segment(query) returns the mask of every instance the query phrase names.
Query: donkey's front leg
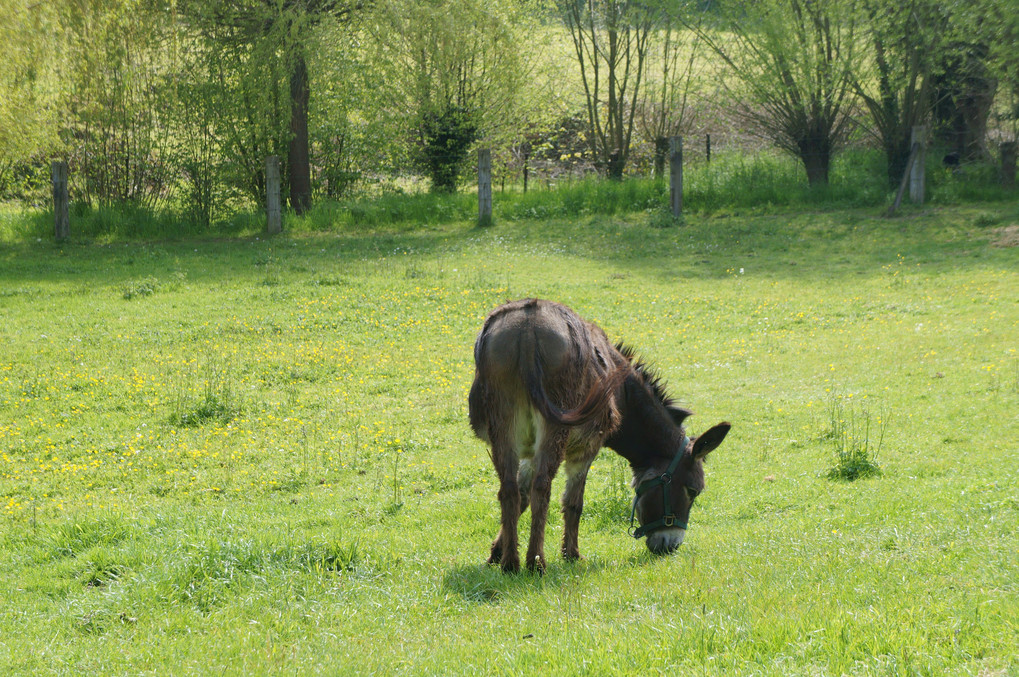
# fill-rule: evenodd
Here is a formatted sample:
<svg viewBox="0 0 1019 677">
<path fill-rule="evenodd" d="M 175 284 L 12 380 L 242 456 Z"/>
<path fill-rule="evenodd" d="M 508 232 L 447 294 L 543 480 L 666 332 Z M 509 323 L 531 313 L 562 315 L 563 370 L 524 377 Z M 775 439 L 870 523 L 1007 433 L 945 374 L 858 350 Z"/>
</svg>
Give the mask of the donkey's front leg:
<svg viewBox="0 0 1019 677">
<path fill-rule="evenodd" d="M 492 546 L 488 564 L 500 564 L 504 572 L 514 573 L 520 570 L 517 527 L 520 514 L 520 498 L 517 478 L 518 458 L 512 446 L 504 441 L 493 440 L 492 449 L 492 457 L 500 482 L 498 496 L 501 508 L 501 528 Z"/>
<path fill-rule="evenodd" d="M 544 540 L 552 481 L 562 460 L 564 447 L 569 431 L 565 429 L 547 431 L 534 460 L 534 474 L 531 488 L 530 501 L 532 514 L 530 539 L 526 559 L 526 564 L 529 570 L 544 573 L 547 562 L 544 552 Z"/>
<path fill-rule="evenodd" d="M 562 546 L 562 555 L 566 561 L 575 561 L 582 558 L 579 549 L 579 523 L 583 508 L 583 499 L 587 476 L 591 461 L 587 460 L 580 462 L 568 462 L 567 467 L 567 477 L 565 490 L 562 499 L 562 509 L 564 520 L 564 530 Z"/>
</svg>

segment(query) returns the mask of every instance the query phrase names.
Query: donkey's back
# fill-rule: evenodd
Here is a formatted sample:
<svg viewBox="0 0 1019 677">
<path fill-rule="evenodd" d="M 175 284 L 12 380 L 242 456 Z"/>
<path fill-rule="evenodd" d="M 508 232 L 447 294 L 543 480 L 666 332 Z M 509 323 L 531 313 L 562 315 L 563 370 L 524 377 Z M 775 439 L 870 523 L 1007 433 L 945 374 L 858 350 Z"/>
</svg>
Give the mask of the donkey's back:
<svg viewBox="0 0 1019 677">
<path fill-rule="evenodd" d="M 534 409 L 546 422 L 568 426 L 578 426 L 596 419 L 611 418 L 613 381 L 612 376 L 626 363 L 601 329 L 581 318 L 568 308 L 558 303 L 536 299 L 526 299 L 501 305 L 489 315 L 475 343 L 476 376 L 469 400 L 471 426 L 482 440 L 491 441 L 492 428 L 501 424 L 499 417 L 516 414 L 518 409 Z"/>
</svg>

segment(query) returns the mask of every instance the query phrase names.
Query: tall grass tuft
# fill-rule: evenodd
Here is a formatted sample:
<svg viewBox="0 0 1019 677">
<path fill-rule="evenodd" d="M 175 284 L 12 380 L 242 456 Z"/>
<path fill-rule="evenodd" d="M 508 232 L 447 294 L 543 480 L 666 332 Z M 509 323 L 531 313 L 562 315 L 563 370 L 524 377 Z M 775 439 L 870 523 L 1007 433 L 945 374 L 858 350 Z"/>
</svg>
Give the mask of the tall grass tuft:
<svg viewBox="0 0 1019 677">
<path fill-rule="evenodd" d="M 172 401 L 172 409 L 169 420 L 172 425 L 183 427 L 196 427 L 215 420 L 227 423 L 240 413 L 241 407 L 240 398 L 235 394 L 230 368 L 209 357 L 199 375 L 192 371 L 180 378 L 175 385 Z"/>
<path fill-rule="evenodd" d="M 829 401 L 827 410 L 829 427 L 824 436 L 831 443 L 834 462 L 825 475 L 831 480 L 854 481 L 858 479 L 877 476 L 882 472 L 877 460 L 887 426 L 886 417 L 877 417 L 876 442 L 872 437 L 870 413 L 864 409 L 855 409 L 851 404 L 847 404 L 846 397 L 834 394 Z"/>
<path fill-rule="evenodd" d="M 55 557 L 77 557 L 94 548 L 109 548 L 122 542 L 130 536 L 129 524 L 120 516 L 113 514 L 102 514 L 97 516 L 80 517 L 57 525 L 50 537 L 50 546 Z"/>
</svg>

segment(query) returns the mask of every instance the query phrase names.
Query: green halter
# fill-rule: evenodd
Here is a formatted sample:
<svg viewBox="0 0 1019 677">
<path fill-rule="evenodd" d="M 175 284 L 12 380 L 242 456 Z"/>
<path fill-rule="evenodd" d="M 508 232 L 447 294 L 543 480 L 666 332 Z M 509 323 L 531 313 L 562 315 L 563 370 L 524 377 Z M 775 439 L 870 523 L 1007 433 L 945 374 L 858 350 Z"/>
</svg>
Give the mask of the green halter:
<svg viewBox="0 0 1019 677">
<path fill-rule="evenodd" d="M 670 488 L 674 474 L 690 442 L 689 438 L 684 436 L 680 449 L 666 470 L 661 476 L 642 482 L 637 488 L 631 512 L 630 525 L 630 531 L 634 538 L 640 538 L 650 531 L 660 527 L 676 527 L 687 530 L 687 523 L 678 521 L 676 515 L 671 511 Z M 650 490 L 658 486 L 662 486 L 664 506 L 666 513 L 659 519 L 634 529 L 635 514 L 637 502 L 641 496 Z M 699 492 L 691 487 L 685 486 L 686 491 L 692 502 Z"/>
</svg>

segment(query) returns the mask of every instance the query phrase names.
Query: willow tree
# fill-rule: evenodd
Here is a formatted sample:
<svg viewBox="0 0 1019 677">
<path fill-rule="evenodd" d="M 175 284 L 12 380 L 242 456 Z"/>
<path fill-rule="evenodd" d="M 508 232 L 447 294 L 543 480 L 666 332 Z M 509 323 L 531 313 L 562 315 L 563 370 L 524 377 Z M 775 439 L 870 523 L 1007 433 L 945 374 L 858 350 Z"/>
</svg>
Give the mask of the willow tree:
<svg viewBox="0 0 1019 677">
<path fill-rule="evenodd" d="M 168 28 L 166 14 L 148 5 L 125 0 L 86 0 L 62 4 L 63 54 L 56 68 L 64 83 L 63 96 L 66 113 L 61 122 L 61 134 L 75 178 L 77 197 L 86 203 L 107 205 L 129 203 L 150 207 L 165 206 L 169 200 L 168 190 L 173 180 L 171 168 L 165 160 L 170 142 L 166 121 L 169 102 L 167 82 L 172 73 L 164 53 Z"/>
<path fill-rule="evenodd" d="M 827 185 L 833 156 L 846 144 L 852 123 L 853 80 L 850 65 L 855 57 L 856 28 L 851 0 L 745 0 L 726 4 L 721 12 L 724 29 L 720 31 L 697 29 L 705 43 L 725 62 L 738 84 L 732 91 L 741 102 L 740 114 L 780 148 L 802 161 L 810 186 Z"/>
<path fill-rule="evenodd" d="M 1000 129 L 1004 136 L 1003 141 L 1019 142 L 1019 12 L 1014 11 L 1013 0 L 990 0 L 990 24 L 993 28 L 992 39 L 992 64 L 1000 85 L 999 107 L 997 113 Z"/>
<path fill-rule="evenodd" d="M 944 34 L 943 22 L 935 0 L 865 0 L 860 4 L 862 32 L 871 58 L 857 60 L 854 66 L 853 86 L 869 111 L 873 130 L 886 153 L 889 185 L 893 187 L 899 183 L 906 168 L 911 150 L 912 128 L 929 120 L 933 104 L 933 79 L 937 65 L 936 56 Z"/>
<path fill-rule="evenodd" d="M 585 95 L 589 142 L 595 158 L 595 166 L 610 178 L 621 179 L 630 154 L 638 101 L 648 65 L 649 47 L 656 27 L 662 13 L 655 3 L 626 0 L 560 0 L 559 5 L 564 20 L 571 36 Z"/>
<path fill-rule="evenodd" d="M 999 4 L 993 0 L 978 0 L 964 4 L 940 3 L 946 19 L 945 49 L 941 50 L 935 78 L 935 104 L 934 109 L 935 131 L 944 144 L 964 160 L 988 159 L 987 136 L 989 119 L 997 93 L 1000 74 L 995 67 L 995 57 L 1009 50 L 1009 44 L 998 41 L 1010 39 L 1003 31 L 1016 14 L 1015 2 Z"/>
<path fill-rule="evenodd" d="M 686 8 L 680 5 L 666 9 L 663 13 L 656 37 L 652 43 L 645 83 L 639 101 L 637 120 L 640 131 L 645 140 L 654 146 L 654 176 L 663 177 L 669 147 L 669 137 L 676 136 L 688 131 L 693 122 L 690 103 L 695 87 L 703 76 L 704 62 L 696 32 L 686 28 L 680 17 L 685 17 L 688 22 L 698 22 L 698 15 L 685 14 Z"/>
</svg>

